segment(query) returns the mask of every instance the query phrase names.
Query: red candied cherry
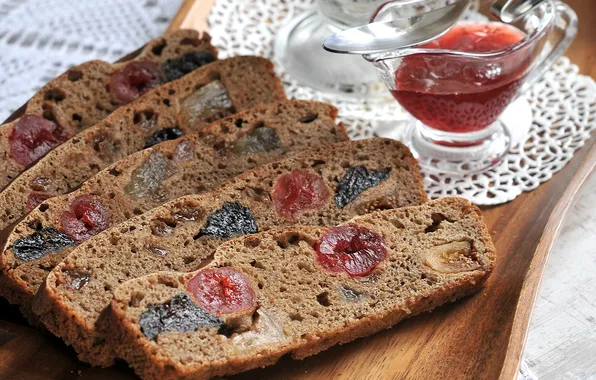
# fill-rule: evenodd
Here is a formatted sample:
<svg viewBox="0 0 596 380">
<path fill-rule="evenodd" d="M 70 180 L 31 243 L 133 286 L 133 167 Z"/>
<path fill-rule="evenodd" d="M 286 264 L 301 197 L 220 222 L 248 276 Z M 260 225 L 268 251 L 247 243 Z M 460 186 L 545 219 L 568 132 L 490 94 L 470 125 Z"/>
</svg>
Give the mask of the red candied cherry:
<svg viewBox="0 0 596 380">
<path fill-rule="evenodd" d="M 365 276 L 372 272 L 375 267 L 386 258 L 387 250 L 384 239 L 378 234 L 363 227 L 350 225 L 329 228 L 316 246 L 316 254 L 317 260 L 322 267 L 331 272 L 345 272 L 352 277 L 359 276 Z"/>
<path fill-rule="evenodd" d="M 256 306 L 256 297 L 248 279 L 243 273 L 235 269 L 228 267 L 202 270 L 195 276 L 186 283 L 186 287 L 193 297 L 200 305 L 204 309 L 213 314 L 217 315 L 242 312 L 252 309 Z"/>
<path fill-rule="evenodd" d="M 55 195 L 45 193 L 33 192 L 31 192 L 28 196 L 27 200 L 26 207 L 29 212 L 36 208 L 38 206 L 44 201 L 48 199 L 53 197 Z"/>
<path fill-rule="evenodd" d="M 292 172 L 281 175 L 275 183 L 272 195 L 272 199 L 277 213 L 284 218 L 290 220 L 295 220 L 297 215 L 302 212 L 322 208 L 327 202 L 331 194 L 322 177 L 315 173 L 301 170 L 297 170 Z"/>
<path fill-rule="evenodd" d="M 23 115 L 14 126 L 8 138 L 10 153 L 10 157 L 22 166 L 26 167 L 38 160 L 50 150 L 68 139 L 68 133 L 56 123 L 39 116 L 33 115 Z"/>
<path fill-rule="evenodd" d="M 107 209 L 98 198 L 91 195 L 80 195 L 70 203 L 68 211 L 62 213 L 60 218 L 62 231 L 78 242 L 84 241 L 104 230 L 109 226 L 109 214 Z"/>
<path fill-rule="evenodd" d="M 157 64 L 149 61 L 133 61 L 125 66 L 124 68 L 112 76 L 110 83 L 110 90 L 115 97 L 123 104 L 128 103 L 136 99 L 143 94 L 166 81 L 165 74 Z"/>
</svg>

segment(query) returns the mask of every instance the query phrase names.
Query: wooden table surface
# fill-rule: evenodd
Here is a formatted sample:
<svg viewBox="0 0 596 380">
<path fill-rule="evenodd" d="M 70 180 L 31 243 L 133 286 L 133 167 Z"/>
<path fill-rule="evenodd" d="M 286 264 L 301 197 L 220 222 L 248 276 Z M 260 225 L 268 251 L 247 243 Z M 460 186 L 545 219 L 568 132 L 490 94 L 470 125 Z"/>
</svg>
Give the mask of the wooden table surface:
<svg viewBox="0 0 596 380">
<path fill-rule="evenodd" d="M 585 379 L 596 379 L 596 298 L 596 222 L 596 173 L 593 173 L 583 186 L 572 209 L 567 215 L 560 235 L 556 242 L 549 258 L 531 323 L 523 358 L 530 369 L 540 380 Z M 592 0 L 566 0 L 579 16 L 579 27 L 578 36 L 566 54 L 580 68 L 580 72 L 596 79 L 596 1 Z"/>
</svg>

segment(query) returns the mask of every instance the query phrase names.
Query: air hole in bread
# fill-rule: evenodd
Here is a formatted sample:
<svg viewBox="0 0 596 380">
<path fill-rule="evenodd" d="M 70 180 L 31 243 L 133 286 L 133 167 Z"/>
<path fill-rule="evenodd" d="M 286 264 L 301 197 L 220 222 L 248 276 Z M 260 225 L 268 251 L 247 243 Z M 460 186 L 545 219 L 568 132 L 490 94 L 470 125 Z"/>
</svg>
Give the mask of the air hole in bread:
<svg viewBox="0 0 596 380">
<path fill-rule="evenodd" d="M 187 265 L 191 264 L 196 261 L 197 257 L 189 256 L 183 258 L 183 262 L 186 266 Z"/>
<path fill-rule="evenodd" d="M 229 127 L 225 125 L 222 125 L 220 129 L 220 130 L 222 133 L 226 133 L 226 134 L 230 132 Z"/>
<path fill-rule="evenodd" d="M 51 207 L 48 204 L 44 203 L 43 203 L 39 205 L 39 210 L 40 212 L 44 212 L 48 210 Z"/>
<path fill-rule="evenodd" d="M 253 267 L 264 270 L 265 269 L 266 269 L 264 265 L 261 262 L 254 259 L 253 259 L 250 264 Z"/>
<path fill-rule="evenodd" d="M 42 224 L 40 220 L 36 219 L 27 223 L 28 227 L 34 230 L 39 231 L 42 229 Z"/>
<path fill-rule="evenodd" d="M 226 165 L 222 163 L 218 163 L 217 166 L 218 169 L 226 169 L 227 166 Z"/>
<path fill-rule="evenodd" d="M 117 195 L 113 192 L 111 192 L 108 194 L 108 198 L 110 199 L 114 199 L 116 196 Z"/>
<path fill-rule="evenodd" d="M 427 227 L 424 231 L 425 233 L 429 233 L 437 231 L 440 227 L 440 225 L 442 221 L 447 219 L 445 215 L 438 213 L 432 213 L 431 217 L 432 221 L 432 224 Z"/>
<path fill-rule="evenodd" d="M 44 100 L 49 101 L 56 103 L 58 103 L 65 99 L 66 95 L 64 91 L 60 89 L 54 88 L 56 89 L 51 89 L 47 91 L 44 95 Z"/>
<path fill-rule="evenodd" d="M 168 107 L 172 106 L 171 105 L 170 100 L 169 98 L 165 98 L 161 101 Z"/>
<path fill-rule="evenodd" d="M 321 305 L 325 307 L 331 306 L 331 302 L 329 298 L 329 293 L 327 292 L 323 292 L 318 295 L 317 296 L 317 302 Z"/>
<path fill-rule="evenodd" d="M 67 76 L 68 80 L 72 82 L 75 82 L 79 80 L 83 77 L 83 73 L 81 71 L 74 69 L 72 69 L 68 71 Z"/>
<path fill-rule="evenodd" d="M 139 215 L 143 214 L 143 210 L 142 210 L 138 208 L 134 208 L 133 210 L 133 214 L 135 215 Z"/>
<path fill-rule="evenodd" d="M 255 248 L 259 246 L 260 244 L 260 240 L 258 237 L 254 237 L 250 236 L 245 239 L 244 240 L 244 246 L 248 248 Z"/>
<path fill-rule="evenodd" d="M 235 119 L 234 123 L 236 127 L 240 129 L 241 127 L 242 129 L 242 124 L 246 122 L 243 119 L 239 118 L 240 119 Z"/>
<path fill-rule="evenodd" d="M 261 289 L 263 289 L 264 286 L 263 283 L 259 282 L 258 284 L 258 288 Z"/>
<path fill-rule="evenodd" d="M 129 307 L 137 307 L 139 306 L 141 301 L 144 299 L 145 295 L 144 293 L 137 291 L 135 291 L 131 296 L 130 300 L 129 301 Z"/>
<path fill-rule="evenodd" d="M 310 273 L 314 273 L 315 271 L 310 264 L 302 262 L 299 262 L 297 265 L 297 266 L 300 270 L 304 270 Z"/>
<path fill-rule="evenodd" d="M 361 155 L 356 158 L 360 161 L 367 161 L 369 160 L 369 156 L 367 155 Z"/>
<path fill-rule="evenodd" d="M 82 122 L 83 119 L 82 116 L 76 113 L 72 114 L 72 119 L 73 121 Z"/>
<path fill-rule="evenodd" d="M 180 43 L 182 45 L 191 45 L 196 47 L 199 45 L 199 41 L 198 40 L 194 38 L 190 38 L 186 37 L 187 38 L 183 38 Z"/>
<path fill-rule="evenodd" d="M 314 121 L 318 118 L 318 114 L 309 114 L 299 119 L 300 122 L 303 123 L 310 123 Z"/>
<path fill-rule="evenodd" d="M 396 228 L 401 229 L 405 229 L 405 225 L 399 220 L 392 220 L 390 221 Z"/>
<path fill-rule="evenodd" d="M 157 56 L 161 56 L 162 53 L 167 44 L 165 39 L 163 39 L 151 49 L 152 53 Z"/>
<path fill-rule="evenodd" d="M 56 122 L 56 118 L 54 113 L 52 109 L 50 108 L 46 108 L 42 113 L 42 117 L 47 120 L 54 122 Z"/>
<path fill-rule="evenodd" d="M 312 164 L 311 165 L 312 168 L 322 165 L 326 163 L 324 160 L 314 160 Z"/>
<path fill-rule="evenodd" d="M 289 316 L 290 320 L 295 321 L 300 321 L 300 322 L 304 320 L 304 319 L 300 313 L 296 312 L 293 312 L 289 314 Z"/>
</svg>

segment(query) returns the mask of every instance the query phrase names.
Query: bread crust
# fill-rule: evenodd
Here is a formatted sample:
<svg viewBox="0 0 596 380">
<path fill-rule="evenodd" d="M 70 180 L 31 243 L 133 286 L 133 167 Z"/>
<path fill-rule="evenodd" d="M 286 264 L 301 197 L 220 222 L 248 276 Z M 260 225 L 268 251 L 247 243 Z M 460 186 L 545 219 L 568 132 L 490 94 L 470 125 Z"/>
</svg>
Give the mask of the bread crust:
<svg viewBox="0 0 596 380">
<path fill-rule="evenodd" d="M 337 109 L 329 104 L 319 102 L 291 100 L 269 105 L 258 106 L 215 122 L 206 127 L 199 133 L 193 133 L 172 141 L 168 141 L 131 155 L 111 165 L 82 184 L 80 188 L 70 193 L 49 199 L 39 206 L 8 231 L 0 258 L 0 267 L 7 280 L 0 289 L 0 295 L 13 304 L 19 305 L 23 314 L 31 316 L 31 301 L 50 270 L 67 256 L 77 244 L 46 255 L 36 260 L 24 261 L 15 256 L 13 246 L 17 240 L 30 235 L 43 228 L 61 228 L 60 215 L 68 210 L 70 204 L 79 197 L 86 195 L 98 200 L 107 208 L 110 217 L 108 225 L 113 226 L 180 196 L 199 193 L 210 190 L 236 175 L 248 170 L 310 148 L 327 145 L 348 140 L 345 129 L 336 123 Z M 172 174 L 161 182 L 159 197 L 148 194 L 139 198 L 127 192 L 133 174 L 149 162 L 152 157 L 158 157 L 172 167 Z M 281 145 L 279 149 L 268 151 L 238 154 L 230 151 L 238 141 L 261 128 L 267 128 L 275 133 Z M 183 159 L 176 156 L 183 147 Z M 315 114 L 315 119 L 305 123 L 304 119 L 312 119 Z"/>
<path fill-rule="evenodd" d="M 120 106 L 112 97 L 106 88 L 114 72 L 118 71 L 131 61 L 148 61 L 160 64 L 167 60 L 182 56 L 186 53 L 200 51 L 208 52 L 217 58 L 217 49 L 210 44 L 210 36 L 206 33 L 201 34 L 193 30 L 179 30 L 155 39 L 147 43 L 138 54 L 123 62 L 112 64 L 98 60 L 89 61 L 71 68 L 66 72 L 51 81 L 41 88 L 27 103 L 23 112 L 27 115 L 43 116 L 58 119 L 68 136 L 72 136 L 96 124 L 105 118 Z M 20 117 L 0 126 L 0 189 L 4 188 L 15 178 L 27 168 L 10 158 L 8 140 L 15 124 L 19 122 Z"/>
<path fill-rule="evenodd" d="M 80 359 L 96 365 L 110 365 L 114 356 L 105 354 L 105 345 L 94 344 L 101 337 L 99 312 L 108 305 L 113 290 L 124 280 L 167 268 L 190 271 L 208 263 L 210 252 L 224 240 L 201 235 L 201 231 L 210 215 L 232 202 L 249 208 L 260 231 L 279 226 L 296 224 L 333 225 L 374 210 L 377 205 L 393 208 L 424 203 L 426 199 L 416 161 L 406 147 L 397 141 L 385 139 L 372 139 L 346 142 L 302 152 L 290 158 L 263 166 L 236 177 L 212 192 L 178 198 L 102 233 L 75 249 L 68 257 L 52 270 L 34 300 L 33 309 L 50 331 L 63 339 L 77 350 Z M 333 194 L 338 182 L 355 166 L 363 166 L 371 170 L 391 168 L 386 180 L 360 194 L 344 208 L 337 207 L 332 196 L 318 209 L 298 215 L 295 220 L 289 220 L 277 214 L 272 206 L 271 193 L 277 179 L 283 174 L 302 170 L 318 173 Z M 172 235 L 168 237 L 157 237 L 152 226 L 171 219 L 180 211 L 188 208 L 202 210 L 196 220 L 177 223 Z M 77 291 L 65 287 L 71 272 L 80 270 L 93 272 L 94 281 Z M 149 254 L 145 247 L 154 245 L 164 249 L 169 253 L 159 257 Z"/>
<path fill-rule="evenodd" d="M 333 310 L 328 313 L 319 305 L 311 306 L 305 301 L 317 294 L 306 290 L 296 293 L 296 297 L 305 299 L 292 309 L 284 303 L 271 301 L 284 296 L 277 291 L 278 278 L 291 277 L 286 291 L 294 295 L 291 285 L 312 275 L 314 286 L 321 286 L 321 280 L 329 292 L 333 292 L 333 285 L 356 282 L 347 276 L 323 275 L 322 267 L 316 267 L 315 272 L 292 276 L 278 270 L 294 266 L 297 255 L 303 264 L 313 260 L 311 243 L 302 245 L 289 254 L 270 249 L 269 241 L 288 234 L 306 236 L 316 242 L 324 233 L 324 229 L 297 226 L 271 230 L 255 235 L 234 239 L 218 247 L 213 260 L 205 269 L 227 266 L 240 270 L 254 282 L 264 282 L 263 287 L 254 288 L 260 303 L 258 308 L 278 318 L 279 325 L 288 339 L 279 339 L 246 349 L 246 354 L 236 346 L 239 338 L 245 331 L 223 337 L 215 329 L 199 328 L 193 332 L 168 332 L 155 340 L 147 339 L 139 324 L 139 316 L 150 305 L 158 305 L 181 293 L 190 294 L 184 284 L 198 273 L 160 272 L 128 281 L 116 290 L 110 306 L 110 322 L 119 331 L 111 336 L 119 356 L 125 359 L 143 379 L 202 379 L 233 374 L 272 364 L 287 353 L 298 360 L 316 354 L 336 344 L 346 343 L 375 333 L 394 325 L 402 320 L 430 310 L 444 303 L 451 302 L 480 290 L 492 271 L 495 260 L 495 249 L 484 222 L 474 206 L 461 198 L 444 198 L 419 206 L 377 212 L 355 218 L 346 224 L 363 226 L 383 235 L 390 247 L 399 247 L 400 236 L 417 235 L 419 244 L 410 251 L 391 250 L 385 262 L 380 264 L 379 274 L 374 283 L 360 288 L 363 293 L 387 288 L 384 282 L 399 284 L 413 292 L 376 293 L 375 302 L 383 305 L 367 306 L 364 298 L 353 302 L 331 297 Z M 477 269 L 448 274 L 437 272 L 423 260 L 425 248 L 450 237 L 457 239 L 467 238 L 472 243 Z M 432 213 L 444 213 L 448 215 L 447 224 L 430 233 L 417 226 L 419 221 L 429 226 L 433 224 Z M 201 356 L 198 352 L 220 352 L 215 350 L 200 351 L 205 336 L 214 337 L 208 344 L 221 346 L 221 357 Z M 290 310 L 299 310 L 303 317 L 314 310 L 320 313 L 320 318 L 330 322 L 329 326 L 315 318 L 293 319 Z M 267 277 L 247 264 L 251 259 L 263 262 L 266 271 L 271 271 Z M 249 239 L 260 239 L 260 247 L 247 249 L 245 242 Z M 407 270 L 387 269 L 390 263 L 408 264 Z M 265 259 L 272 255 L 281 262 L 276 265 Z M 267 331 L 255 325 L 252 330 L 266 335 Z M 390 227 L 397 219 L 406 227 Z M 463 229 L 468 233 L 451 235 L 455 229 Z M 334 320 L 328 321 L 339 310 L 344 312 Z M 433 283 L 425 283 L 433 277 Z M 336 301 L 345 304 L 335 306 Z"/>
</svg>

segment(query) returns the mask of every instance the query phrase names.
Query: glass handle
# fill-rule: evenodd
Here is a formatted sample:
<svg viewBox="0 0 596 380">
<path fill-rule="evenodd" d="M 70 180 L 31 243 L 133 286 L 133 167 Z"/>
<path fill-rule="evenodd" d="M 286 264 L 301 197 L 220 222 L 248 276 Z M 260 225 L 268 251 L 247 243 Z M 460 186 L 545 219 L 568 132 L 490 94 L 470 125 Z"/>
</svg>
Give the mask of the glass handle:
<svg viewBox="0 0 596 380">
<path fill-rule="evenodd" d="M 503 22 L 510 23 L 518 19 L 523 16 L 530 11 L 545 0 L 496 0 L 491 7 L 491 13 Z"/>
<path fill-rule="evenodd" d="M 558 0 L 555 0 L 554 3 L 556 13 L 554 22 L 553 31 L 558 30 L 562 32 L 560 39 L 556 42 L 551 51 L 540 61 L 536 65 L 528 76 L 521 89 L 520 93 L 524 93 L 562 56 L 576 36 L 577 32 L 577 25 L 578 21 L 576 13 L 569 6 Z"/>
</svg>

